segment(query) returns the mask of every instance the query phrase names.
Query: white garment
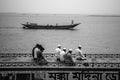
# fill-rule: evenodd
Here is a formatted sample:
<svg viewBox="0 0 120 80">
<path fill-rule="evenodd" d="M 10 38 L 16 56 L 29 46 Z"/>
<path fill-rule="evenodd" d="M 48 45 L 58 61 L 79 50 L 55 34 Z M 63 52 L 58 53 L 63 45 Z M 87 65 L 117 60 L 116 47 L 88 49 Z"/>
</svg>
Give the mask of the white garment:
<svg viewBox="0 0 120 80">
<path fill-rule="evenodd" d="M 56 52 L 55 56 L 60 56 L 61 50 L 60 48 L 56 48 L 55 50 Z"/>
<path fill-rule="evenodd" d="M 65 51 L 61 51 L 60 54 L 60 60 L 63 61 L 64 61 L 64 55 L 67 53 Z"/>
<path fill-rule="evenodd" d="M 37 58 L 37 54 L 40 50 L 37 48 L 35 48 L 34 51 L 34 58 Z"/>
<path fill-rule="evenodd" d="M 84 57 L 84 55 L 80 49 L 76 49 L 75 51 L 77 51 L 75 53 L 77 57 L 79 56 L 80 57 Z"/>
</svg>

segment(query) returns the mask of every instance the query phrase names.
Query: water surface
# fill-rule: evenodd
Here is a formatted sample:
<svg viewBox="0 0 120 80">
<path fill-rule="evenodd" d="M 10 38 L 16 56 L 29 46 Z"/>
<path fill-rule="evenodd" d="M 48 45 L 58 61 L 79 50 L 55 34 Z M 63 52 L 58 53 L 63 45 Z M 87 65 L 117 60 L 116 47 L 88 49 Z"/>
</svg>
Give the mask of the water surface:
<svg viewBox="0 0 120 80">
<path fill-rule="evenodd" d="M 0 52 L 3 53 L 25 53 L 30 53 L 32 48 L 34 47 L 36 43 L 38 43 L 42 44 L 45 48 L 45 52 L 54 52 L 55 47 L 56 49 L 57 44 L 61 44 L 63 46 L 61 47 L 66 47 L 67 49 L 72 48 L 74 52 L 74 49 L 80 44 L 82 45 L 84 53 L 103 54 L 109 53 L 108 54 L 112 53 L 115 54 L 120 53 L 120 17 L 106 17 L 98 16 L 100 17 L 95 16 L 77 15 L 67 15 L 43 14 L 2 14 L 1 12 L 0 17 Z M 57 24 L 55 23 L 62 24 L 70 24 L 72 19 L 76 23 L 82 23 L 74 28 L 74 30 L 50 30 L 40 29 L 36 30 L 30 29 L 23 29 L 21 23 L 30 22 L 32 22 L 45 25 L 48 24 Z"/>
</svg>

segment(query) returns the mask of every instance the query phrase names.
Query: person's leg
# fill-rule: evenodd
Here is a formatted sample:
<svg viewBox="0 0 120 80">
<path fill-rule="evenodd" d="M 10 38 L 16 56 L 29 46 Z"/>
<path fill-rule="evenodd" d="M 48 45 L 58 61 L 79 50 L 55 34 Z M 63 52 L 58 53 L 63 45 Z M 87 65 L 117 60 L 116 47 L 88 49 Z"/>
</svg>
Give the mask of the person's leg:
<svg viewBox="0 0 120 80">
<path fill-rule="evenodd" d="M 81 56 L 77 56 L 76 59 L 77 60 L 82 60 L 82 57 Z"/>
<path fill-rule="evenodd" d="M 58 57 L 56 57 L 56 61 L 60 61 L 60 58 Z"/>
</svg>

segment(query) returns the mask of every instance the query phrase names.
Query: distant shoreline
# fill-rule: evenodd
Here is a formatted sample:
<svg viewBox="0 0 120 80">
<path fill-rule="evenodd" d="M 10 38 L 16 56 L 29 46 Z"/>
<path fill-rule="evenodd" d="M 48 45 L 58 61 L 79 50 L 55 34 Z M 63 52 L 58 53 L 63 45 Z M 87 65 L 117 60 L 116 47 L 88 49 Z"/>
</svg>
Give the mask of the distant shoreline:
<svg viewBox="0 0 120 80">
<path fill-rule="evenodd" d="M 88 16 L 97 17 L 120 17 L 120 15 L 90 15 Z"/>
<path fill-rule="evenodd" d="M 46 14 L 51 15 L 81 15 L 86 16 L 99 17 L 120 17 L 120 15 L 113 15 L 115 14 L 111 15 L 102 15 L 94 14 L 96 15 L 83 14 L 60 14 L 62 13 L 58 14 L 46 13 L 23 13 L 11 12 L 0 12 L 0 14 L 4 14 L 15 15 L 48 15 Z"/>
</svg>

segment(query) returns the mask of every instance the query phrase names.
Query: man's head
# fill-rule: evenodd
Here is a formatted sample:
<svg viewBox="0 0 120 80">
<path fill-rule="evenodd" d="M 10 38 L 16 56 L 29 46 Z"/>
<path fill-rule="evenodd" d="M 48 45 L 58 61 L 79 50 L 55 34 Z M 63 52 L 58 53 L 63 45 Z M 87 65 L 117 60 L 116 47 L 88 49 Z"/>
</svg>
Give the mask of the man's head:
<svg viewBox="0 0 120 80">
<path fill-rule="evenodd" d="M 72 53 L 72 49 L 69 49 L 69 53 Z"/>
<path fill-rule="evenodd" d="M 45 50 L 43 46 L 39 44 L 36 44 L 37 49 L 38 48 L 43 52 Z"/>
<path fill-rule="evenodd" d="M 57 47 L 60 48 L 61 48 L 61 45 L 59 43 Z"/>
<path fill-rule="evenodd" d="M 66 48 L 62 48 L 64 49 L 62 50 L 66 52 Z"/>
<path fill-rule="evenodd" d="M 36 47 L 39 47 L 39 44 L 36 44 Z"/>
<path fill-rule="evenodd" d="M 80 49 L 82 49 L 82 46 L 80 45 L 77 47 Z"/>
</svg>

